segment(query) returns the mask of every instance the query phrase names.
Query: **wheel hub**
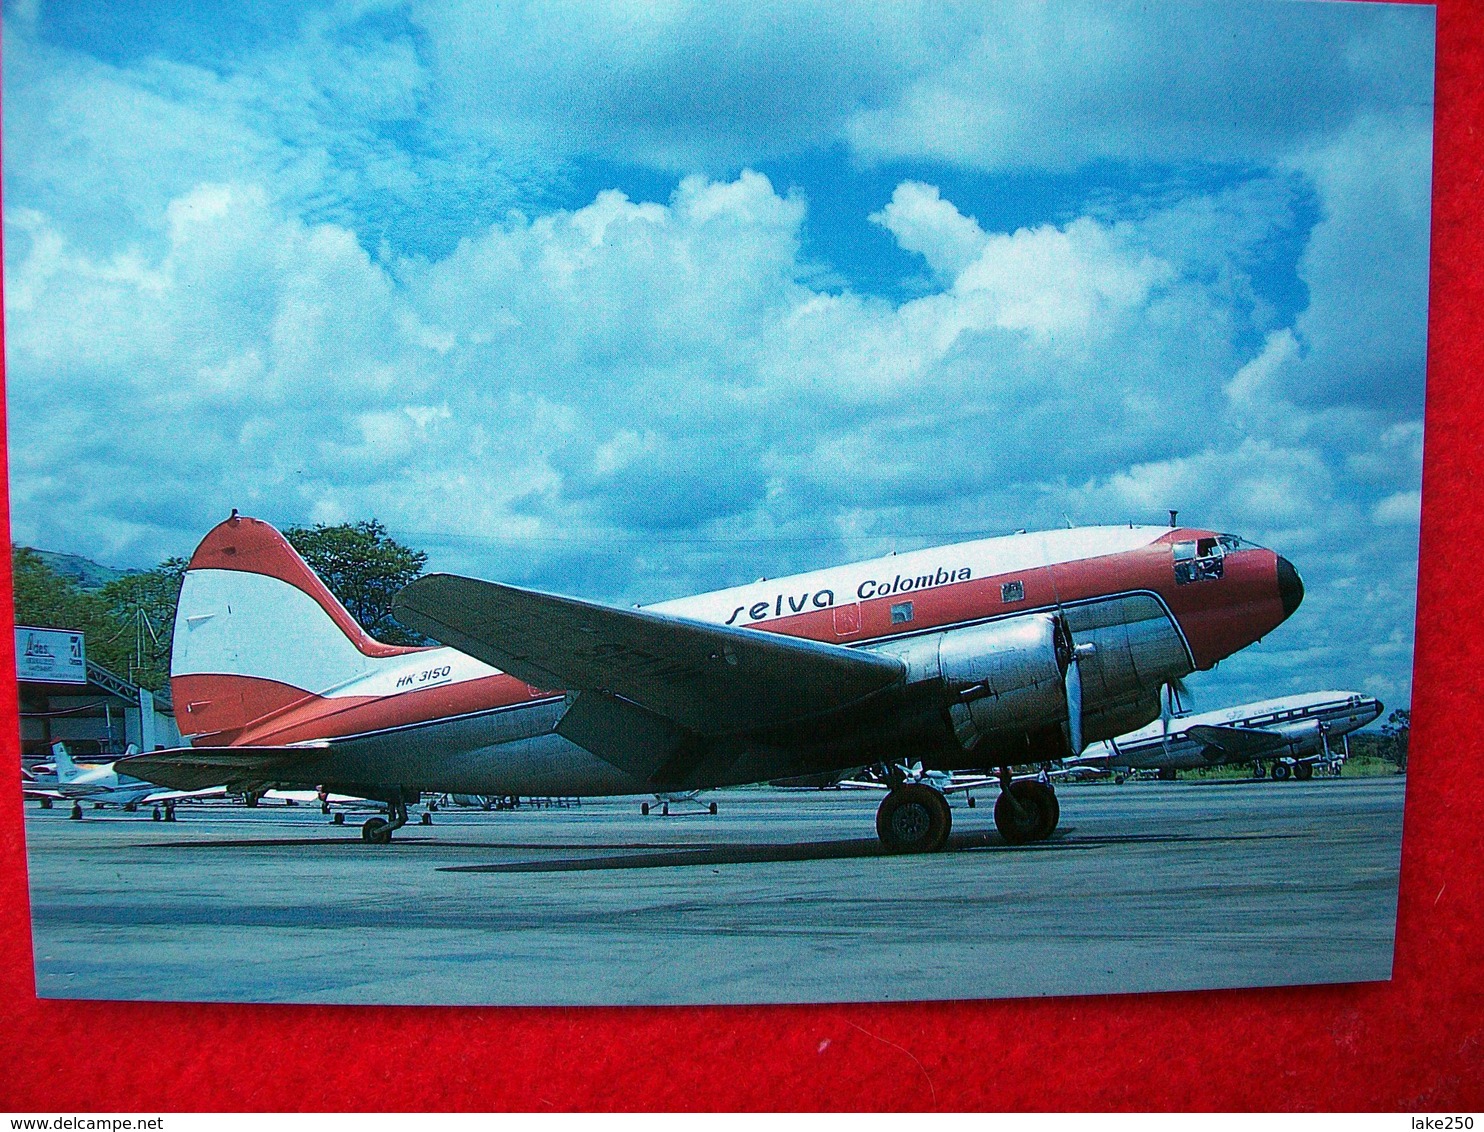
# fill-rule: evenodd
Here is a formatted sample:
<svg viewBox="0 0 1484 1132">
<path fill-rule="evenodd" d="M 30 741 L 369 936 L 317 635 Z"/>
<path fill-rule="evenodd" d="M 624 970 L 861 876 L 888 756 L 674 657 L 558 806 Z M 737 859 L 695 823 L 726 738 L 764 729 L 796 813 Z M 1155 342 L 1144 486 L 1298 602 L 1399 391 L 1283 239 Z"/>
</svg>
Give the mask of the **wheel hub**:
<svg viewBox="0 0 1484 1132">
<path fill-rule="evenodd" d="M 892 831 L 901 842 L 908 843 L 915 843 L 926 836 L 931 824 L 931 816 L 925 807 L 917 803 L 909 803 L 898 807 L 892 815 L 891 820 Z"/>
</svg>

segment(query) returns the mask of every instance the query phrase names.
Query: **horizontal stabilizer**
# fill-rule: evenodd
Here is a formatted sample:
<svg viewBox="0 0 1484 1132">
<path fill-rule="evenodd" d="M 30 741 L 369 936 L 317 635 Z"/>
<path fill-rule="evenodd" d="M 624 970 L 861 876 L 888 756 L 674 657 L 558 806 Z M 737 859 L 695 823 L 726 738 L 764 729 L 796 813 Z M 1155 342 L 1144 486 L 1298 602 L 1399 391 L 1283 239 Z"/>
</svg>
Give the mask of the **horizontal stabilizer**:
<svg viewBox="0 0 1484 1132">
<path fill-rule="evenodd" d="M 754 730 L 842 710 L 902 680 L 905 669 L 899 659 L 754 629 L 723 626 L 639 609 L 625 609 L 453 575 L 433 574 L 416 580 L 398 594 L 392 609 L 399 622 L 541 688 L 603 693 L 626 699 L 696 734 L 710 736 Z"/>
<path fill-rule="evenodd" d="M 189 747 L 154 751 L 121 759 L 114 765 L 119 772 L 178 790 L 193 791 L 236 783 L 282 781 L 314 783 L 313 767 L 329 753 L 324 746 L 229 746 L 225 747 Z"/>
<path fill-rule="evenodd" d="M 1262 729 L 1212 725 L 1198 725 L 1188 728 L 1187 735 L 1199 742 L 1215 747 L 1229 755 L 1239 757 L 1255 757 L 1288 747 L 1288 741 L 1283 735 Z"/>
</svg>

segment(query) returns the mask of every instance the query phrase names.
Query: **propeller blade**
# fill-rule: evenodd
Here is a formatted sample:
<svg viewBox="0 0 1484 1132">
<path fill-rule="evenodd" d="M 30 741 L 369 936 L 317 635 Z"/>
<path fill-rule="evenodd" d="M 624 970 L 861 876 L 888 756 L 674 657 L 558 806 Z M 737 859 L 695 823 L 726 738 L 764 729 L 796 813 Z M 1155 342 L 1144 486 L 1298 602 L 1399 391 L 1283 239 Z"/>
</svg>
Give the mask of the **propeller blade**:
<svg viewBox="0 0 1484 1132">
<path fill-rule="evenodd" d="M 1188 705 L 1191 695 L 1182 677 L 1176 677 L 1168 682 L 1171 691 L 1174 704 L 1182 714 L 1190 710 Z"/>
<path fill-rule="evenodd" d="M 1161 735 L 1161 743 L 1167 757 L 1169 754 L 1169 727 L 1173 712 L 1172 700 L 1174 695 L 1174 690 L 1170 684 L 1166 684 L 1161 690 L 1160 705 Z"/>
<path fill-rule="evenodd" d="M 1068 736 L 1073 757 L 1081 754 L 1084 748 L 1082 709 L 1083 698 L 1079 664 L 1075 656 L 1067 666 L 1064 676 L 1066 696 L 1068 708 Z"/>
</svg>

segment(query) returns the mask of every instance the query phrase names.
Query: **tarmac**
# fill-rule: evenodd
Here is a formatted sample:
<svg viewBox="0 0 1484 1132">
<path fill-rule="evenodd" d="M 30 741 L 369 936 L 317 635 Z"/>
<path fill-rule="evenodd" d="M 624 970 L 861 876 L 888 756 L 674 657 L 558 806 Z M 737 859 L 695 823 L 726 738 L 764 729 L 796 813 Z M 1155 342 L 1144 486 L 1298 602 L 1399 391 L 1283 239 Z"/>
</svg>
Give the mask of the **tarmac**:
<svg viewBox="0 0 1484 1132">
<path fill-rule="evenodd" d="M 204 1001 L 424 1004 L 667 1004 L 915 1000 L 1062 995 L 1384 980 L 1391 972 L 1405 781 L 1401 777 L 1286 782 L 1090 784 L 1061 786 L 1061 826 L 1049 842 L 1011 849 L 993 832 L 991 788 L 972 810 L 957 796 L 949 850 L 930 856 L 884 856 L 874 836 L 875 791 L 750 789 L 710 792 L 719 814 L 672 802 L 670 816 L 641 816 L 639 798 L 585 800 L 580 807 L 489 812 L 440 807 L 431 825 L 409 824 L 387 847 L 363 843 L 358 828 L 371 811 L 350 812 L 338 827 L 315 806 L 180 805 L 173 825 L 114 810 L 25 810 L 38 995 L 42 997 Z"/>
</svg>

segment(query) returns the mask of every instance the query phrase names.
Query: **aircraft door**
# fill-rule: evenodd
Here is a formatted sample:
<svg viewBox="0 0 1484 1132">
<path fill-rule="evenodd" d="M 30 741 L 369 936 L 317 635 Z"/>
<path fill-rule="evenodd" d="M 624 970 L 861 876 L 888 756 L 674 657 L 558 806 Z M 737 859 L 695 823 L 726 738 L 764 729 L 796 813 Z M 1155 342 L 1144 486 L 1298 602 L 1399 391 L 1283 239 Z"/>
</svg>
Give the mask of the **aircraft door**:
<svg viewBox="0 0 1484 1132">
<path fill-rule="evenodd" d="M 833 619 L 836 636 L 843 637 L 858 635 L 861 630 L 861 605 L 857 602 L 833 606 Z"/>
</svg>

